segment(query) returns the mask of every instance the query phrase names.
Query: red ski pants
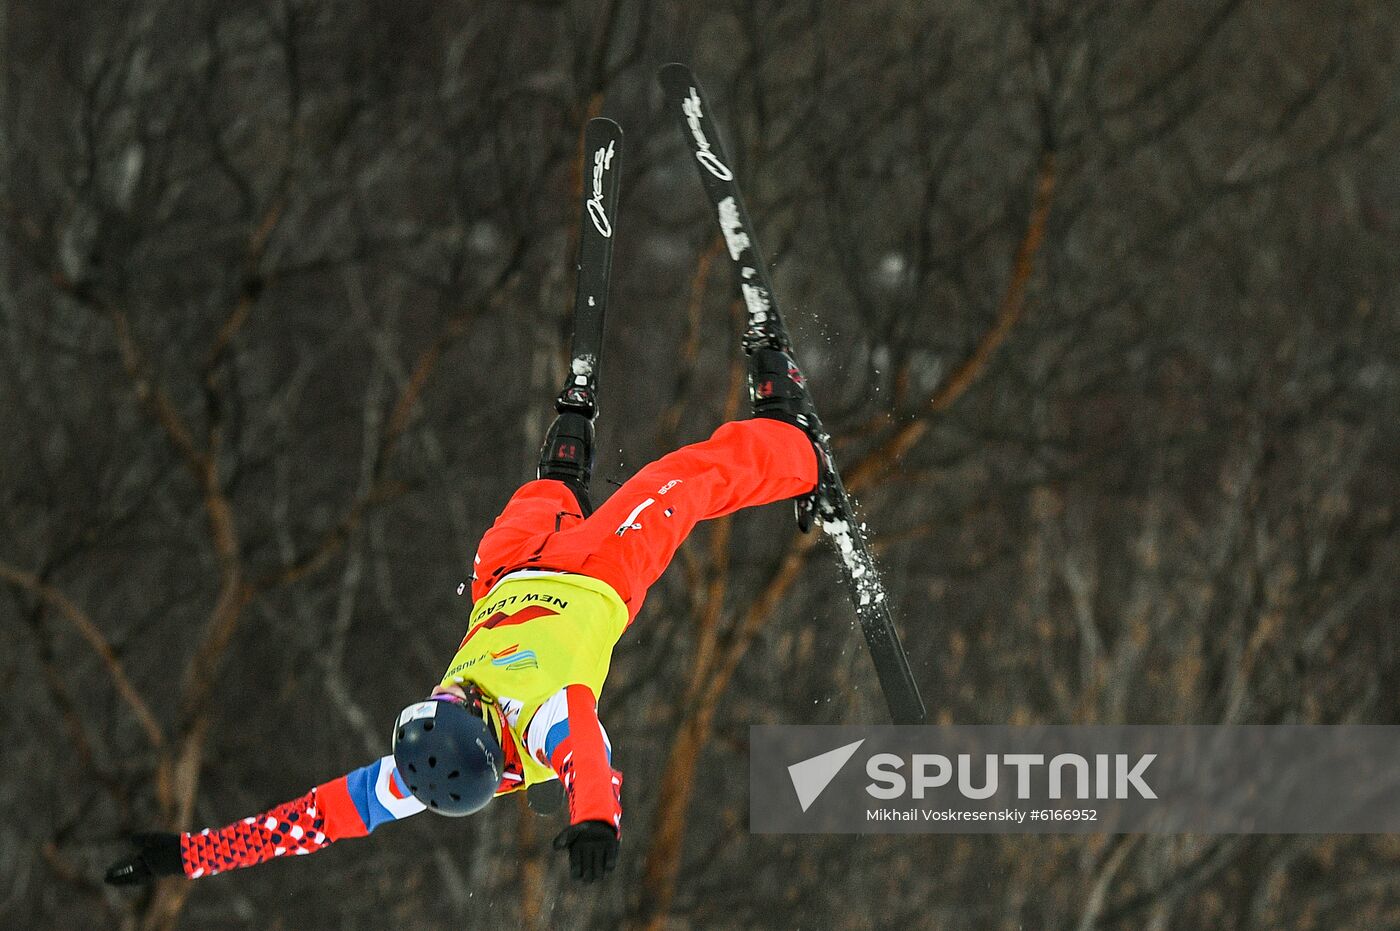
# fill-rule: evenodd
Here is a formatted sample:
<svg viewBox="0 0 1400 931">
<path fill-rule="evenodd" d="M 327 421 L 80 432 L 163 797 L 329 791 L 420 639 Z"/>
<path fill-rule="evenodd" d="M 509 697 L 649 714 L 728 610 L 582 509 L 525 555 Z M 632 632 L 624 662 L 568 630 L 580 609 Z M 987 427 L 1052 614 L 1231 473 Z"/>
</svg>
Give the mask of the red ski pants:
<svg viewBox="0 0 1400 931">
<path fill-rule="evenodd" d="M 484 596 L 499 578 L 514 570 L 531 566 L 589 575 L 610 585 L 627 604 L 630 619 L 635 619 L 649 588 L 661 575 L 696 523 L 743 509 L 810 493 L 817 479 L 816 455 L 810 440 L 801 429 L 774 419 L 759 418 L 723 424 L 708 440 L 675 450 L 641 469 L 585 520 L 573 494 L 561 481 L 535 480 L 518 489 L 478 546 L 471 591 L 474 602 Z"/>
</svg>

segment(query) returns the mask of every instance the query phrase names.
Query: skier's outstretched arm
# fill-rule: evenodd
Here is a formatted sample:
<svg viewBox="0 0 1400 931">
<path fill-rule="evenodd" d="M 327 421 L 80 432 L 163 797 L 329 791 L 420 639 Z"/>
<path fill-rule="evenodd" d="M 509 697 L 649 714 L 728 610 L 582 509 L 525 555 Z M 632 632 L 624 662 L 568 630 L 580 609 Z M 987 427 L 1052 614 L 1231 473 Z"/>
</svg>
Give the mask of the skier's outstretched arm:
<svg viewBox="0 0 1400 931">
<path fill-rule="evenodd" d="M 408 817 L 424 810 L 425 806 L 410 794 L 396 773 L 392 754 L 308 791 L 305 795 L 223 827 L 188 833 L 135 834 L 137 852 L 113 865 L 106 873 L 106 882 L 120 885 L 144 882 L 161 875 L 184 875 L 192 879 L 253 865 L 283 856 L 311 854 L 341 839 L 365 836 L 383 823 Z"/>
<path fill-rule="evenodd" d="M 527 741 L 532 751 L 540 749 L 558 776 L 568 800 L 570 825 L 555 838 L 554 848 L 569 851 L 572 877 L 588 882 L 598 880 L 615 867 L 618 855 L 621 817 L 620 794 L 623 774 L 611 768 L 610 751 L 605 732 L 598 719 L 594 694 L 587 685 L 573 684 L 562 690 L 540 708 L 530 726 Z"/>
</svg>

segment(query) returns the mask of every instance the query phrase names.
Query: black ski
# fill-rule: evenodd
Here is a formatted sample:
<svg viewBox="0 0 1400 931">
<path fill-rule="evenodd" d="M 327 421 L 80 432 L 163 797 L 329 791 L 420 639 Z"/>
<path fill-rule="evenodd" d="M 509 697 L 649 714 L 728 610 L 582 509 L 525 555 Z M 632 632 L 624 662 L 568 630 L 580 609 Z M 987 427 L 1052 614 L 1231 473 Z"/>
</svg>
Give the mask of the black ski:
<svg viewBox="0 0 1400 931">
<path fill-rule="evenodd" d="M 594 118 L 585 127 L 581 217 L 570 375 L 555 405 L 559 412 L 574 411 L 592 419 L 597 413 L 598 370 L 617 215 L 622 131 L 616 122 L 605 118 Z"/>
<path fill-rule="evenodd" d="M 585 126 L 577 275 L 569 374 L 554 404 L 558 415 L 549 430 L 540 456 L 539 477 L 561 480 L 573 487 L 585 514 L 591 512 L 589 490 L 593 457 L 594 420 L 598 411 L 598 380 L 615 229 L 617 217 L 622 129 L 612 120 L 595 117 Z"/>
<path fill-rule="evenodd" d="M 709 105 L 697 80 L 686 65 L 674 63 L 663 66 L 659 73 L 667 107 L 674 112 L 714 211 L 736 273 L 739 290 L 748 312 L 743 347 L 748 354 L 765 345 L 792 354 L 791 341 L 778 308 L 767 271 L 735 177 L 734 166 L 725 152 Z M 825 482 L 815 503 L 816 518 L 836 551 L 893 721 L 900 724 L 924 723 L 925 708 L 892 617 L 883 584 L 849 498 L 833 464 L 830 480 Z M 831 463 L 829 436 L 820 440 Z"/>
</svg>

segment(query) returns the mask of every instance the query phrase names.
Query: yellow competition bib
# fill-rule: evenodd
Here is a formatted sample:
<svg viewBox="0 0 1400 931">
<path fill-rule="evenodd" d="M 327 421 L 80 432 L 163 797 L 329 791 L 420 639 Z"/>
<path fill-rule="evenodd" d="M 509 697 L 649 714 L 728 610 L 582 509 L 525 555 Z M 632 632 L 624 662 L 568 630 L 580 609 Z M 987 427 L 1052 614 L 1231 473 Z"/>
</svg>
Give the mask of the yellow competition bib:
<svg viewBox="0 0 1400 931">
<path fill-rule="evenodd" d="M 583 683 L 599 698 L 609 668 L 612 650 L 627 626 L 628 614 L 625 604 L 610 586 L 593 578 L 575 574 L 523 573 L 507 576 L 473 607 L 468 631 L 441 682 L 444 686 L 461 679 L 475 683 L 489 696 L 501 702 L 519 703 L 519 711 L 507 722 L 518 747 L 525 748 L 525 730 L 538 707 L 565 686 Z M 549 767 L 522 752 L 526 785 L 555 778 Z"/>
</svg>

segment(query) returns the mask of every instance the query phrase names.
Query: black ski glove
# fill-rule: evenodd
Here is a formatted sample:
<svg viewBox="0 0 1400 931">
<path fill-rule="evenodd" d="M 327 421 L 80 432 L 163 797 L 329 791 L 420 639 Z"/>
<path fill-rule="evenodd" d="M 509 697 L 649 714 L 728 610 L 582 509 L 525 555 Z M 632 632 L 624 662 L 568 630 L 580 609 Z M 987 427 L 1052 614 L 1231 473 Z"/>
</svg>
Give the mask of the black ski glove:
<svg viewBox="0 0 1400 931">
<path fill-rule="evenodd" d="M 556 850 L 568 849 L 570 854 L 571 876 L 586 883 L 590 883 L 601 879 L 616 866 L 619 848 L 617 833 L 611 825 L 603 821 L 591 820 L 569 826 L 554 839 L 553 846 Z"/>
<path fill-rule="evenodd" d="M 136 852 L 109 867 L 104 878 L 109 885 L 132 885 L 146 883 L 157 877 L 184 875 L 180 835 L 173 833 L 139 833 L 131 836 L 130 841 L 137 848 Z"/>
</svg>

